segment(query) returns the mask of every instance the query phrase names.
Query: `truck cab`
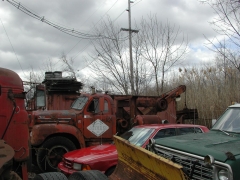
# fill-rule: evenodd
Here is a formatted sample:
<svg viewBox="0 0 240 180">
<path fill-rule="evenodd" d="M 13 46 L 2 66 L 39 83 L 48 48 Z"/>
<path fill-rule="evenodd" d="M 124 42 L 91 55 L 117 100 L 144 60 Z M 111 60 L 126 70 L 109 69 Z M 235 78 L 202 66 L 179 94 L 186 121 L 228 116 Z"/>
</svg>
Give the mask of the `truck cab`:
<svg viewBox="0 0 240 180">
<path fill-rule="evenodd" d="M 83 135 L 85 140 L 81 141 L 81 147 L 89 146 L 91 142 L 99 141 L 100 137 L 102 142 L 106 141 L 106 137 L 111 142 L 112 134 L 116 134 L 116 119 L 114 115 L 113 108 L 113 102 L 109 95 L 101 94 L 97 94 L 97 93 L 93 95 L 89 94 L 83 94 L 73 102 L 72 107 L 68 110 L 63 110 L 35 111 L 32 113 L 31 122 L 32 123 L 31 140 L 32 145 L 37 145 L 41 144 L 44 139 L 49 135 L 53 134 L 53 131 L 59 132 L 70 132 L 77 138 L 77 133 L 71 131 L 73 127 Z M 65 130 L 61 129 L 61 125 L 65 127 Z M 52 126 L 56 127 L 50 130 Z"/>
<path fill-rule="evenodd" d="M 61 155 L 67 152 L 75 149 L 93 145 L 111 143 L 113 134 L 116 134 L 116 117 L 113 110 L 113 101 L 109 95 L 100 93 L 88 94 L 83 93 L 72 103 L 70 110 L 43 110 L 33 111 L 31 115 L 31 130 L 30 134 L 31 138 L 31 144 L 36 151 L 36 157 L 37 165 L 44 171 L 56 171 L 57 164 L 61 159 Z M 43 156 L 47 158 L 48 166 L 45 166 L 45 161 L 42 161 Z M 45 149 L 49 149 L 49 151 L 43 150 Z"/>
</svg>

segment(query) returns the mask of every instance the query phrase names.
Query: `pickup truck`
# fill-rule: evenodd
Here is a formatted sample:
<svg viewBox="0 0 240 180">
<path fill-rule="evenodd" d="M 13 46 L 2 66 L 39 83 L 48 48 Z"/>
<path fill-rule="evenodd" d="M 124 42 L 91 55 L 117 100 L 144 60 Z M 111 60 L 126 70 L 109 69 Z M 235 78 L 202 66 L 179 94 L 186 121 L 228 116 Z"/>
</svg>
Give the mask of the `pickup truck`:
<svg viewBox="0 0 240 180">
<path fill-rule="evenodd" d="M 190 134 L 181 136 L 181 138 L 177 137 L 170 137 L 162 139 L 151 140 L 151 151 L 162 157 L 166 158 L 182 166 L 183 166 L 183 170 L 191 180 L 240 180 L 240 173 L 239 169 L 240 165 L 240 104 L 235 104 L 228 107 L 225 112 L 221 115 L 212 128 L 208 133 L 196 134 Z"/>
</svg>

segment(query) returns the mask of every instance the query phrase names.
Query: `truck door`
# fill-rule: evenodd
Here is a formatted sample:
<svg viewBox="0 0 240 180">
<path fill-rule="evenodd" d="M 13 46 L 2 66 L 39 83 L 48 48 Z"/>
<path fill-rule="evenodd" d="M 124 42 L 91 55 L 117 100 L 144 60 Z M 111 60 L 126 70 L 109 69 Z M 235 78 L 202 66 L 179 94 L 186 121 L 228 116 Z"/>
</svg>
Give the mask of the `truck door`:
<svg viewBox="0 0 240 180">
<path fill-rule="evenodd" d="M 112 138 L 113 132 L 112 125 L 113 127 L 113 121 L 110 120 L 109 113 L 108 108 L 109 110 L 109 102 L 103 97 L 96 97 L 89 103 L 87 107 L 87 111 L 85 111 L 84 116 L 83 122 L 84 126 L 83 130 L 85 138 Z"/>
</svg>

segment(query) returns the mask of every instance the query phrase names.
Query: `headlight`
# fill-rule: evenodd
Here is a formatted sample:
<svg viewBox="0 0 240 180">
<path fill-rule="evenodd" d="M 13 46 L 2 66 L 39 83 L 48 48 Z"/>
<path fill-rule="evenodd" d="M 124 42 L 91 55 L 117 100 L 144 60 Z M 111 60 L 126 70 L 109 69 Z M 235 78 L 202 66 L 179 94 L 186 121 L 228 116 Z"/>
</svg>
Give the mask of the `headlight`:
<svg viewBox="0 0 240 180">
<path fill-rule="evenodd" d="M 226 170 L 221 170 L 218 172 L 218 176 L 219 180 L 228 180 L 229 179 L 228 176 L 228 171 Z"/>
<path fill-rule="evenodd" d="M 82 164 L 74 163 L 73 164 L 73 169 L 81 171 L 79 170 L 82 170 Z"/>
</svg>

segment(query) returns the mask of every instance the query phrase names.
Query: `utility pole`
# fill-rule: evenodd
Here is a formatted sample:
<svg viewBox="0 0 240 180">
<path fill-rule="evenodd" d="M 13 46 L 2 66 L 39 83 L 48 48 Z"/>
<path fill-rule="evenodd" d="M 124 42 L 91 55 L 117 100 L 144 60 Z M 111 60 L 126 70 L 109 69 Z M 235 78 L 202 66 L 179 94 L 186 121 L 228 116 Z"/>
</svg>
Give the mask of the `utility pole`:
<svg viewBox="0 0 240 180">
<path fill-rule="evenodd" d="M 135 95 L 134 88 L 134 83 L 133 68 L 132 50 L 132 32 L 138 33 L 138 30 L 132 30 L 131 27 L 131 3 L 133 3 L 133 1 L 128 0 L 128 7 L 127 12 L 128 10 L 129 25 L 129 29 L 121 28 L 121 30 L 125 31 L 129 31 L 129 48 L 130 64 L 130 78 L 131 90 L 131 94 L 134 95 Z"/>
</svg>

